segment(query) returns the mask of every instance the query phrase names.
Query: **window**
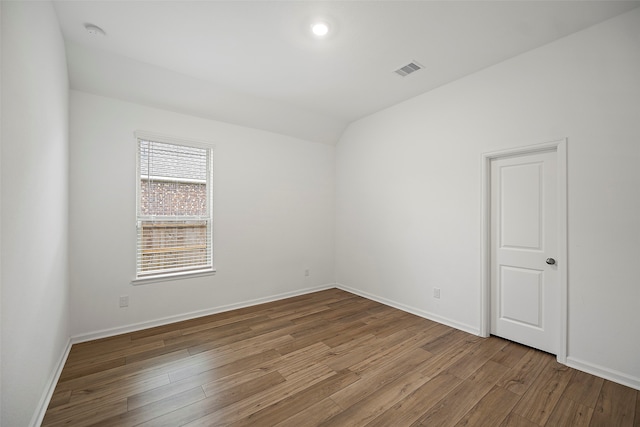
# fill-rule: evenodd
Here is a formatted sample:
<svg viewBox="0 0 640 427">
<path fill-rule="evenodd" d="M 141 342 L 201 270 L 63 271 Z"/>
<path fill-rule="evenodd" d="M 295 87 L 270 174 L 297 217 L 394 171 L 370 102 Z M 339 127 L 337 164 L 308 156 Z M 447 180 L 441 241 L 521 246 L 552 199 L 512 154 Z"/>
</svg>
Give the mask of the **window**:
<svg viewBox="0 0 640 427">
<path fill-rule="evenodd" d="M 137 236 L 136 280 L 152 278 L 167 277 L 213 271 L 212 222 L 212 148 L 197 143 L 183 142 L 165 138 L 147 136 L 137 133 Z"/>
</svg>

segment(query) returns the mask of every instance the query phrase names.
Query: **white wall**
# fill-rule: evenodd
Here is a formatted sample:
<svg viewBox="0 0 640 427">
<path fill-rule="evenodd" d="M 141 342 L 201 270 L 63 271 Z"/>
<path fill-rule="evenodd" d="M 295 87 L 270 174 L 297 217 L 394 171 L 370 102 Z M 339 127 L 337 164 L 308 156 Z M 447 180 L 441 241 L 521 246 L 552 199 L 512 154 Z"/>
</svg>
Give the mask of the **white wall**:
<svg viewBox="0 0 640 427">
<path fill-rule="evenodd" d="M 77 91 L 71 91 L 70 160 L 70 263 L 73 316 L 72 335 L 84 338 L 121 331 L 131 326 L 170 318 L 174 320 L 189 313 L 227 308 L 257 300 L 280 296 L 334 283 L 333 256 L 334 147 L 138 105 Z M 218 273 L 209 276 L 134 286 L 129 283 L 135 276 L 135 133 L 136 129 L 214 143 L 214 263 Z M 118 305 L 119 295 L 130 295 L 130 307 L 121 310 Z M 311 276 L 303 276 L 308 267 Z"/>
<path fill-rule="evenodd" d="M 2 241 L 1 246 L 2 282 L 2 403 L 0 424 L 4 426 L 25 426 L 36 420 L 41 405 L 68 344 L 69 331 L 67 232 L 68 183 L 67 178 L 68 156 L 68 81 L 63 41 L 53 7 L 49 2 L 2 2 L 2 94 L 1 215 Z"/>
<path fill-rule="evenodd" d="M 636 10 L 507 61 L 351 124 L 336 148 L 336 281 L 357 291 L 412 308 L 422 313 L 476 333 L 480 326 L 481 258 L 481 153 L 552 140 L 558 137 L 568 137 L 569 281 L 569 364 L 640 387 L 640 310 L 640 82 L 640 10 Z M 441 300 L 432 299 L 432 287 L 441 287 Z"/>
<path fill-rule="evenodd" d="M 1 195 L 2 193 L 1 189 L 2 183 L 2 136 L 1 131 L 2 127 L 1 123 L 2 115 L 2 76 L 3 72 L 2 61 L 2 37 L 1 24 L 0 27 L 0 322 L 2 318 L 2 259 L 1 252 L 2 232 L 1 234 L 2 226 L 2 199 Z M 0 323 L 0 427 L 2 424 L 2 383 L 2 328 Z M 0 1 L 0 25 L 2 21 L 2 4 Z"/>
</svg>

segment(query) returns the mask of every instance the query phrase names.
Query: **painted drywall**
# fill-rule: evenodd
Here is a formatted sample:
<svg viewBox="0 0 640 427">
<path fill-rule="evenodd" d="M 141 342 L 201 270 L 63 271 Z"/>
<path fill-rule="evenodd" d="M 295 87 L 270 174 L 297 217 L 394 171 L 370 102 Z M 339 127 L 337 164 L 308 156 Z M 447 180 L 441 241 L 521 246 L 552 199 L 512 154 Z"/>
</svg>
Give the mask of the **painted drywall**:
<svg viewBox="0 0 640 427">
<path fill-rule="evenodd" d="M 0 322 L 2 318 L 2 258 L 1 253 L 2 231 L 2 199 L 1 195 L 2 181 L 2 135 L 1 131 L 2 105 L 2 51 L 2 37 L 1 26 L 0 29 Z M 0 426 L 2 423 L 2 357 L 2 328 L 0 324 Z M 0 25 L 2 21 L 2 4 L 0 1 Z"/>
<path fill-rule="evenodd" d="M 635 10 L 497 65 L 351 124 L 336 147 L 336 281 L 347 288 L 406 307 L 470 331 L 480 330 L 481 261 L 481 153 L 549 141 L 561 137 L 568 138 L 569 305 L 568 363 L 640 388 L 639 282 L 640 232 L 640 10 Z M 432 298 L 434 287 L 441 288 L 441 299 Z"/>
<path fill-rule="evenodd" d="M 67 41 L 67 59 L 69 67 L 71 89 L 112 97 L 139 104 L 204 118 L 260 129 L 307 140 L 335 145 L 346 125 L 346 121 L 279 102 L 236 92 L 220 84 L 202 80 L 127 57 L 114 54 L 104 50 L 86 47 Z"/>
<path fill-rule="evenodd" d="M 72 90 L 70 107 L 70 276 L 72 291 L 73 322 L 72 335 L 80 339 L 107 334 L 158 321 L 167 320 L 295 293 L 333 283 L 333 256 L 334 147 L 271 133 L 166 111 Z M 135 229 L 136 143 L 133 133 L 138 130 L 214 144 L 214 264 L 217 270 L 215 275 L 141 285 L 131 285 L 135 272 Z M 120 295 L 129 295 L 129 308 L 118 308 Z"/>
<path fill-rule="evenodd" d="M 2 148 L 1 161 L 2 235 L 1 252 L 2 274 L 2 413 L 0 423 L 4 426 L 26 426 L 37 421 L 38 413 L 69 342 L 68 269 L 67 242 L 68 226 L 68 82 L 64 46 L 54 9 L 49 2 L 2 2 Z"/>
</svg>

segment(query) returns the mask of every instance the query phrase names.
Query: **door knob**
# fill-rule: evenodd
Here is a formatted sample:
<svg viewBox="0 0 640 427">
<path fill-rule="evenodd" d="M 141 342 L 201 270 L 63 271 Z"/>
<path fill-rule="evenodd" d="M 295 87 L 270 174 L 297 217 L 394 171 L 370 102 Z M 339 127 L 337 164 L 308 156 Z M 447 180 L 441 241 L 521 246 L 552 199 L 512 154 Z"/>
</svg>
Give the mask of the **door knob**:
<svg viewBox="0 0 640 427">
<path fill-rule="evenodd" d="M 548 265 L 552 265 L 556 264 L 556 260 L 553 258 L 548 258 L 547 257 L 546 262 Z"/>
</svg>

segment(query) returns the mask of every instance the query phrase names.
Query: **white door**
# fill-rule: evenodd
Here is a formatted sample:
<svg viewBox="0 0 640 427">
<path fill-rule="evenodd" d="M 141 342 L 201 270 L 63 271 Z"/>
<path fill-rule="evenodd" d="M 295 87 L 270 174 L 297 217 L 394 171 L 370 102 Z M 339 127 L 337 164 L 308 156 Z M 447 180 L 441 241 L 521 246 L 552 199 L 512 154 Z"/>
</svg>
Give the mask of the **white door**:
<svg viewBox="0 0 640 427">
<path fill-rule="evenodd" d="M 495 159 L 491 161 L 491 333 L 495 335 L 555 354 L 559 349 L 560 313 L 560 291 L 556 257 L 558 248 L 556 154 L 555 150 Z"/>
</svg>

